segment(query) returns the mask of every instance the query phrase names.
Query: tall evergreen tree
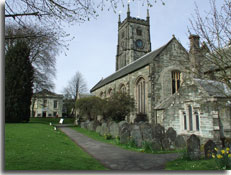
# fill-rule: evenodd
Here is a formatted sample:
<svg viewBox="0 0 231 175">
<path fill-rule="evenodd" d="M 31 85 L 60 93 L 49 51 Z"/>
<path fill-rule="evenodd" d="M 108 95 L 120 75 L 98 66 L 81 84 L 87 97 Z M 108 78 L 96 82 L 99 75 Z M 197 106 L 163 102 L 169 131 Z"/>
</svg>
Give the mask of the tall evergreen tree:
<svg viewBox="0 0 231 175">
<path fill-rule="evenodd" d="M 5 122 L 29 122 L 31 100 L 33 93 L 32 86 L 33 88 L 33 68 L 31 63 L 29 59 L 30 50 L 25 42 L 21 41 L 17 41 L 17 43 L 8 50 L 5 57 Z"/>
</svg>

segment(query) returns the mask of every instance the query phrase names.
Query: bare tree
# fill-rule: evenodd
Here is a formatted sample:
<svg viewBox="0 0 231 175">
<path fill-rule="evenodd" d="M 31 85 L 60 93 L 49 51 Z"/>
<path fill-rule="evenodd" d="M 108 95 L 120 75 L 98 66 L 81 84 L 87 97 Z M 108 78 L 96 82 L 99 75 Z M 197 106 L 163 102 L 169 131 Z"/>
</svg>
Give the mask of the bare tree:
<svg viewBox="0 0 231 175">
<path fill-rule="evenodd" d="M 55 57 L 59 52 L 60 47 L 62 47 L 62 43 L 60 41 L 58 37 L 54 32 L 50 31 L 47 29 L 41 28 L 37 26 L 32 26 L 25 28 L 18 27 L 13 25 L 6 25 L 5 36 L 9 38 L 5 41 L 5 49 L 7 53 L 8 48 L 12 47 L 18 40 L 22 40 L 27 43 L 30 49 L 30 60 L 34 68 L 34 91 L 39 91 L 43 89 L 52 89 L 54 86 L 53 79 L 55 76 L 55 70 L 56 72 L 55 65 L 56 61 Z M 41 37 L 36 37 L 39 36 Z"/>
<path fill-rule="evenodd" d="M 76 110 L 75 112 L 75 104 L 78 99 L 79 99 L 81 93 L 82 94 L 83 94 L 87 92 L 87 85 L 81 73 L 80 72 L 76 72 L 74 76 L 72 78 L 68 83 L 67 87 L 65 87 L 63 91 L 65 98 L 73 102 L 72 106 L 73 108 L 72 113 L 71 115 L 75 114 Z"/>
<path fill-rule="evenodd" d="M 219 10 L 216 4 L 216 0 L 210 0 L 210 11 L 206 13 L 206 17 L 202 17 L 202 16 L 197 5 L 196 4 L 195 15 L 190 19 L 191 25 L 191 30 L 198 35 L 199 35 L 203 42 L 202 46 L 207 48 L 209 51 L 209 53 L 203 55 L 204 59 L 200 65 L 206 75 L 211 79 L 217 80 L 223 82 L 231 89 L 231 29 L 231 0 L 224 0 L 223 6 L 221 6 Z"/>
<path fill-rule="evenodd" d="M 204 74 L 204 78 L 206 78 L 214 80 L 225 83 L 231 89 L 231 0 L 224 0 L 222 6 L 218 8 L 216 0 L 210 0 L 210 11 L 206 13 L 205 17 L 202 16 L 197 5 L 196 4 L 195 14 L 190 20 L 191 24 L 191 28 L 193 32 L 200 36 L 203 41 L 202 47 L 209 51 L 207 54 L 206 51 L 203 55 L 203 59 L 200 64 L 200 69 L 202 69 Z M 225 146 L 224 142 L 225 138 L 224 134 L 224 130 L 220 114 L 218 113 L 218 119 L 220 131 L 220 138 L 222 142 L 223 147 Z M 226 92 L 229 92 L 227 87 L 223 94 L 228 97 Z M 219 106 L 217 102 L 215 107 L 218 112 L 220 105 Z M 214 81 L 210 81 L 213 82 L 213 87 L 216 88 L 216 84 Z M 228 98 L 226 107 L 229 101 L 228 102 Z M 231 111 L 231 105 L 230 108 Z"/>
</svg>

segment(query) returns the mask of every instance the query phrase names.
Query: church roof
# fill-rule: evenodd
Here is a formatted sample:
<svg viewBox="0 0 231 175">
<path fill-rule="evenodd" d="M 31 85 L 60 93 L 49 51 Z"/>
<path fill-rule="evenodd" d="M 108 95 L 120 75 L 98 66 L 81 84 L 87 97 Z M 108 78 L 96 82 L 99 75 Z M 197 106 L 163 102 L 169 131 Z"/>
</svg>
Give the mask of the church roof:
<svg viewBox="0 0 231 175">
<path fill-rule="evenodd" d="M 89 91 L 92 92 L 105 85 L 126 75 L 135 71 L 151 63 L 153 59 L 161 53 L 171 42 L 174 38 L 174 36 L 168 43 L 157 49 L 149 53 L 148 53 L 140 58 L 131 63 L 124 67 L 120 69 L 114 73 L 104 79 L 101 80 Z"/>
<path fill-rule="evenodd" d="M 196 81 L 210 96 L 217 97 L 230 97 L 231 95 L 231 89 L 224 83 L 212 80 L 198 79 L 194 79 L 194 81 Z"/>
</svg>

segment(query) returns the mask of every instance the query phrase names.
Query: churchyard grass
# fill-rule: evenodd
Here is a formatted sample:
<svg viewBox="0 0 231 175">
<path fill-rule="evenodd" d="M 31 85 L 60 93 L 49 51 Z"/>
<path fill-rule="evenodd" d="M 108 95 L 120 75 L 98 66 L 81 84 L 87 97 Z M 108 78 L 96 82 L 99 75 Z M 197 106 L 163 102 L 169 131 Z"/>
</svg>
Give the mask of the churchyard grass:
<svg viewBox="0 0 231 175">
<path fill-rule="evenodd" d="M 167 163 L 165 169 L 168 170 L 219 170 L 219 169 L 214 159 L 210 159 L 192 160 L 182 159 L 178 159 Z"/>
<path fill-rule="evenodd" d="M 49 124 L 51 122 L 53 124 L 58 124 L 61 118 L 48 117 L 48 118 L 37 117 L 35 118 L 34 116 L 32 119 L 31 117 L 29 122 L 32 123 L 40 123 Z M 64 120 L 63 124 L 73 124 L 75 119 L 76 118 L 64 118 Z"/>
<path fill-rule="evenodd" d="M 106 137 L 104 136 L 102 136 L 97 133 L 93 131 L 90 131 L 86 129 L 78 127 L 71 127 L 75 130 L 93 139 L 103 142 L 115 145 L 120 147 L 124 149 L 127 149 L 133 151 L 143 152 L 157 154 L 162 154 L 183 152 L 183 150 L 182 149 L 178 150 L 153 150 L 153 152 L 149 151 L 144 150 L 146 149 L 136 147 L 130 142 L 127 144 L 120 144 L 118 139 L 106 139 Z"/>
<path fill-rule="evenodd" d="M 5 166 L 4 170 L 106 170 L 106 168 L 76 145 L 73 141 L 60 131 L 57 130 L 55 131 L 52 126 L 36 123 L 23 123 L 19 124 L 6 124 L 5 127 L 5 161 L 4 159 Z"/>
</svg>

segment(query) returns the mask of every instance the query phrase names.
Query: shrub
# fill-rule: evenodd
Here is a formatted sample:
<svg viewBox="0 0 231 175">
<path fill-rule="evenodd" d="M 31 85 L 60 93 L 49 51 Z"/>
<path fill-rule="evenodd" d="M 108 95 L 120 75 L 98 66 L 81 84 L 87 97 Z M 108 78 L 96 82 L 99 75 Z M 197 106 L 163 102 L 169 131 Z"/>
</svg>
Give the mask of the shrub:
<svg viewBox="0 0 231 175">
<path fill-rule="evenodd" d="M 125 117 L 133 110 L 135 106 L 134 105 L 134 99 L 129 96 L 128 94 L 119 92 L 115 92 L 117 93 L 113 93 L 112 96 L 105 100 L 104 116 L 107 117 L 112 120 L 116 122 L 119 122 L 125 120 Z"/>
<path fill-rule="evenodd" d="M 107 140 L 108 140 L 112 139 L 112 135 L 108 134 L 104 134 L 104 138 Z"/>
<path fill-rule="evenodd" d="M 105 101 L 100 98 L 95 96 L 91 96 L 89 97 L 85 97 L 78 100 L 77 99 L 76 106 L 76 107 L 79 111 L 80 116 L 87 116 L 89 120 L 96 120 L 97 115 L 101 115 L 103 112 L 104 102 Z"/>
<path fill-rule="evenodd" d="M 142 146 L 142 147 L 144 150 L 144 152 L 149 152 L 153 153 L 153 151 L 151 143 L 147 141 L 143 141 Z"/>
<path fill-rule="evenodd" d="M 230 148 L 223 149 L 219 150 L 216 148 L 215 149 L 217 152 L 217 154 L 212 154 L 212 157 L 216 159 L 215 160 L 218 166 L 218 168 L 224 170 L 231 169 L 231 155 Z"/>
</svg>

